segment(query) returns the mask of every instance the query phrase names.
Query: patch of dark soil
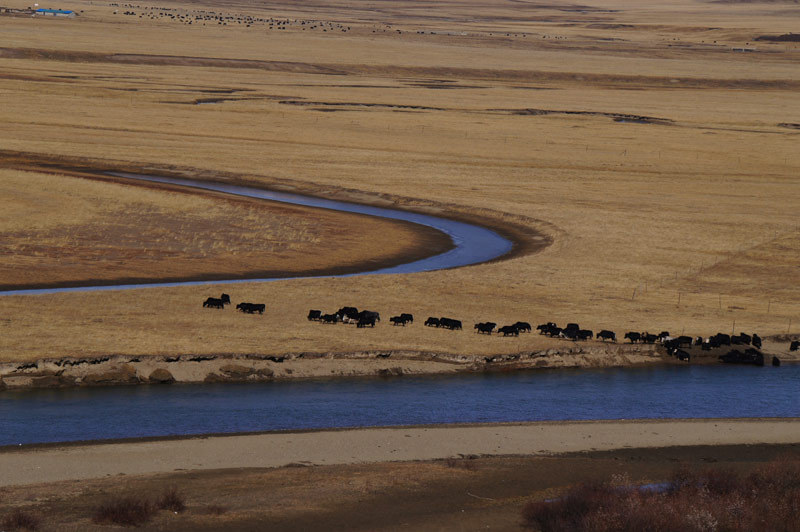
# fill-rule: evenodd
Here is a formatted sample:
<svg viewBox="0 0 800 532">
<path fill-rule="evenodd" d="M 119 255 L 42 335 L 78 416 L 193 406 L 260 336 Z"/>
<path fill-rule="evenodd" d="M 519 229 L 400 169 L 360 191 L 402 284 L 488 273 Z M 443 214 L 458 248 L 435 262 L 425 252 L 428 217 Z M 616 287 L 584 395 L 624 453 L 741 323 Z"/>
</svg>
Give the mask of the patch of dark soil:
<svg viewBox="0 0 800 532">
<path fill-rule="evenodd" d="M 318 108 L 326 107 L 331 108 L 340 108 L 344 110 L 352 110 L 360 108 L 395 109 L 426 110 L 427 111 L 444 111 L 444 108 L 411 105 L 393 104 L 365 103 L 357 102 L 321 102 L 298 100 L 282 100 L 278 102 L 285 105 L 308 106 Z"/>
<path fill-rule="evenodd" d="M 612 118 L 615 122 L 626 123 L 651 124 L 662 125 L 673 125 L 674 121 L 670 119 L 630 114 L 593 111 L 551 110 L 527 108 L 525 109 L 489 109 L 490 112 L 502 112 L 514 115 L 527 116 L 562 115 L 596 116 Z"/>
<path fill-rule="evenodd" d="M 779 42 L 800 42 L 800 34 L 788 33 L 790 34 L 786 34 L 775 36 L 763 35 L 755 38 L 754 41 Z"/>
</svg>

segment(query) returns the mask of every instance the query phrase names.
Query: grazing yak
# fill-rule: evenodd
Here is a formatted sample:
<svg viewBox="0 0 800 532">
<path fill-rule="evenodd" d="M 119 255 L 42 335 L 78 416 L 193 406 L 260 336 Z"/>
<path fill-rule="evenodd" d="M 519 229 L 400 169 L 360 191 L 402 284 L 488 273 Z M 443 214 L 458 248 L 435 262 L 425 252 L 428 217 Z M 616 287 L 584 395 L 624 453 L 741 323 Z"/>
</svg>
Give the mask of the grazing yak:
<svg viewBox="0 0 800 532">
<path fill-rule="evenodd" d="M 265 310 L 265 304 L 259 304 L 244 302 L 237 304 L 236 309 L 244 313 L 252 314 L 255 313 L 263 314 Z"/>
<path fill-rule="evenodd" d="M 376 320 L 374 316 L 362 316 L 357 323 L 357 328 L 364 328 L 368 327 L 375 328 Z"/>
<path fill-rule="evenodd" d="M 408 323 L 413 323 L 414 320 L 413 315 L 414 314 L 406 313 L 401 313 L 400 316 L 402 318 Z"/>
<path fill-rule="evenodd" d="M 462 330 L 462 321 L 444 317 L 440 317 L 438 321 L 439 324 L 439 328 L 445 328 L 451 330 Z"/>
<path fill-rule="evenodd" d="M 517 328 L 519 332 L 526 332 L 530 333 L 532 329 L 531 326 L 528 322 L 519 321 L 514 324 L 513 325 Z"/>
<path fill-rule="evenodd" d="M 614 332 L 613 331 L 605 330 L 601 330 L 601 331 L 597 333 L 596 338 L 602 339 L 603 341 L 610 340 L 613 342 L 616 342 L 616 336 Z"/>
<path fill-rule="evenodd" d="M 649 344 L 653 344 L 661 338 L 657 335 L 648 333 L 649 332 L 645 332 L 640 334 L 640 341 L 643 343 Z"/>
<path fill-rule="evenodd" d="M 789 350 L 792 351 L 797 351 L 800 347 L 800 341 L 799 341 L 796 340 L 791 342 Z"/>
<path fill-rule="evenodd" d="M 477 333 L 479 333 L 491 335 L 494 330 L 497 324 L 493 322 L 485 322 L 483 323 L 477 323 L 473 326 Z"/>
<path fill-rule="evenodd" d="M 519 329 L 514 325 L 509 325 L 498 328 L 498 334 L 502 334 L 504 336 L 519 336 Z"/>
<path fill-rule="evenodd" d="M 224 293 L 222 293 L 220 298 L 224 305 L 225 304 L 230 304 L 231 302 L 230 297 L 228 294 Z"/>
<path fill-rule="evenodd" d="M 322 313 L 320 310 L 310 310 L 308 314 L 307 319 L 310 321 L 318 321 L 321 319 Z"/>
<path fill-rule="evenodd" d="M 336 324 L 339 320 L 339 318 L 337 314 L 324 314 L 319 319 L 320 323 L 327 324 Z"/>
<path fill-rule="evenodd" d="M 631 344 L 636 343 L 638 343 L 641 339 L 641 334 L 637 332 L 628 332 L 624 335 L 624 339 L 629 339 Z"/>
<path fill-rule="evenodd" d="M 414 321 L 408 319 L 403 315 L 397 315 L 399 316 L 394 316 L 390 317 L 390 323 L 395 326 L 399 325 L 404 326 L 410 321 Z"/>
<path fill-rule="evenodd" d="M 211 308 L 224 309 L 224 302 L 220 298 L 208 297 L 203 303 L 203 308 Z"/>
<path fill-rule="evenodd" d="M 539 325 L 535 328 L 539 331 L 539 334 L 544 335 L 550 335 L 550 331 L 553 329 L 558 328 L 555 322 L 548 322 L 548 323 Z M 560 328 L 559 331 L 560 333 Z"/>
<path fill-rule="evenodd" d="M 592 330 L 584 329 L 586 330 L 582 329 L 577 331 L 577 339 L 582 340 L 589 340 L 593 338 L 594 334 Z"/>
<path fill-rule="evenodd" d="M 438 327 L 440 326 L 439 319 L 434 317 L 428 317 L 426 321 L 424 322 L 424 326 L 433 327 Z"/>
</svg>

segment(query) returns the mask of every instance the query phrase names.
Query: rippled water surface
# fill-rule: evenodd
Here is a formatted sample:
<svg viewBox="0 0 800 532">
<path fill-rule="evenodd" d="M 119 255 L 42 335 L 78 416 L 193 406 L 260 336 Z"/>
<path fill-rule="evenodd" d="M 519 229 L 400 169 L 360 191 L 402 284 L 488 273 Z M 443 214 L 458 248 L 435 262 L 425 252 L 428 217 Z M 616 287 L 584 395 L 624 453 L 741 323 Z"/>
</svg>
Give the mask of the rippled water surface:
<svg viewBox="0 0 800 532">
<path fill-rule="evenodd" d="M 266 383 L 118 387 L 85 389 L 41 390 L 0 393 L 0 445 L 27 443 L 131 437 L 292 429 L 446 423 L 644 418 L 773 417 L 800 417 L 800 364 L 780 367 L 690 366 L 596 370 L 553 370 L 498 374 L 461 375 L 441 377 L 399 377 L 388 379 L 340 379 Z"/>
</svg>

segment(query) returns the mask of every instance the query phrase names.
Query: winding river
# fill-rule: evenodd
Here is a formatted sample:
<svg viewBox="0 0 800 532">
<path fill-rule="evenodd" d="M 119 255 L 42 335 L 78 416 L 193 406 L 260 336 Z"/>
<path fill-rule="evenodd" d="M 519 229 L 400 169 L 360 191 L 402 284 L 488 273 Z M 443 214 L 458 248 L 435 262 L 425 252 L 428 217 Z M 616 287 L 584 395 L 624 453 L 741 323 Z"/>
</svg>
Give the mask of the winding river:
<svg viewBox="0 0 800 532">
<path fill-rule="evenodd" d="M 378 207 L 289 193 L 229 184 L 204 182 L 188 179 L 125 173 L 109 172 L 113 176 L 127 179 L 176 185 L 291 204 L 366 215 L 409 222 L 433 228 L 449 236 L 455 246 L 449 251 L 412 262 L 375 270 L 332 276 L 339 277 L 373 274 L 405 274 L 447 269 L 481 263 L 503 256 L 512 249 L 512 242 L 487 228 L 455 220 L 401 210 Z M 284 278 L 232 279 L 160 283 L 150 283 L 34 289 L 24 289 L 0 291 L 0 295 L 26 295 L 132 289 L 148 287 L 168 287 L 255 282 L 265 282 L 288 279 Z M 292 277 L 301 278 L 310 276 Z"/>
<path fill-rule="evenodd" d="M 682 418 L 800 417 L 800 365 L 785 365 L 781 367 L 690 366 L 532 371 L 501 374 L 467 374 L 444 376 L 405 376 L 385 379 L 348 378 L 260 383 L 50 389 L 6 392 L 0 394 L 0 446 L 56 441 L 296 429 L 423 424 L 605 419 Z"/>
</svg>

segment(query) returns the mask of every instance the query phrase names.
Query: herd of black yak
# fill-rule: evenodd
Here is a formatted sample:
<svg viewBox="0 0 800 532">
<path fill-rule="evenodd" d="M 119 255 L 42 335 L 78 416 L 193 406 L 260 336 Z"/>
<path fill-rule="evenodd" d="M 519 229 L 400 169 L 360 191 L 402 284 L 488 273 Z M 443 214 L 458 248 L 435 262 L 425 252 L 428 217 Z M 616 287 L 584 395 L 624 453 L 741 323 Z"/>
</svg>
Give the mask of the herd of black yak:
<svg viewBox="0 0 800 532">
<path fill-rule="evenodd" d="M 706 351 L 724 347 L 741 346 L 743 350 L 734 348 L 718 358 L 723 362 L 759 365 L 764 365 L 764 358 L 760 350 L 762 346 L 762 339 L 756 334 L 751 335 L 743 333 L 732 335 L 720 333 L 705 338 L 701 337 L 682 336 L 672 337 L 668 331 L 663 331 L 658 334 L 631 331 L 624 334 L 624 339 L 633 344 L 661 344 L 669 355 L 688 362 L 692 355 L 684 349 L 694 346 Z M 359 328 L 374 328 L 381 320 L 379 312 L 346 306 L 332 313 L 326 313 L 320 310 L 310 310 L 307 316 L 308 320 L 331 325 L 339 323 L 352 324 Z M 582 328 L 576 323 L 569 323 L 563 328 L 552 322 L 537 325 L 536 330 L 542 335 L 576 341 L 596 339 L 606 342 L 617 342 L 617 334 L 609 330 L 601 330 L 595 334 L 592 330 Z M 532 333 L 532 325 L 522 320 L 513 324 L 500 326 L 493 322 L 485 322 L 475 323 L 473 329 L 480 334 L 518 337 L 522 333 Z M 423 326 L 454 331 L 463 329 L 462 320 L 444 317 L 427 317 Z M 223 293 L 220 298 L 210 297 L 204 301 L 203 307 L 224 309 L 225 305 L 231 303 L 229 295 Z M 264 313 L 266 305 L 243 302 L 236 305 L 237 310 L 246 313 Z M 409 313 L 402 313 L 388 319 L 393 326 L 405 326 L 414 322 L 414 316 Z M 790 351 L 797 351 L 800 347 L 800 341 L 793 341 L 790 346 Z M 780 361 L 774 356 L 772 365 L 779 365 Z"/>
</svg>

